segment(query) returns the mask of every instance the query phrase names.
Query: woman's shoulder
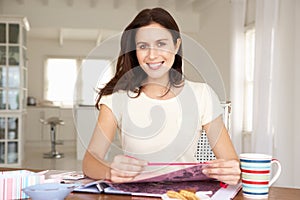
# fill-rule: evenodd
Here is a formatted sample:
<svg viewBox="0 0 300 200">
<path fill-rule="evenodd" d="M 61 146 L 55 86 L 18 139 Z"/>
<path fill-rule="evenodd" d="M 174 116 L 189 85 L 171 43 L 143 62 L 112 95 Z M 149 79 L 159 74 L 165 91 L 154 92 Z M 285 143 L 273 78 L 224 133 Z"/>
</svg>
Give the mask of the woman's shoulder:
<svg viewBox="0 0 300 200">
<path fill-rule="evenodd" d="M 110 102 L 115 100 L 120 101 L 120 99 L 124 98 L 125 96 L 125 94 L 128 94 L 124 91 L 116 91 L 110 94 L 103 95 L 100 100 L 100 103 L 106 102 Z"/>
<path fill-rule="evenodd" d="M 103 97 L 112 98 L 110 97 L 121 96 L 125 96 L 123 95 L 128 94 L 128 92 L 124 90 L 119 90 L 117 91 L 113 91 L 111 94 L 103 95 Z"/>
<path fill-rule="evenodd" d="M 120 102 L 124 101 L 125 100 L 131 99 L 137 96 L 137 93 L 133 92 L 134 91 L 119 90 L 117 91 L 115 91 L 111 94 L 106 95 L 101 98 L 111 100 L 116 100 Z"/>
<path fill-rule="evenodd" d="M 186 86 L 189 86 L 193 92 L 197 95 L 200 95 L 202 97 L 208 97 L 212 95 L 214 95 L 215 92 L 214 91 L 210 85 L 206 83 L 202 82 L 188 81 L 186 81 Z"/>
<path fill-rule="evenodd" d="M 192 81 L 188 80 L 185 80 L 185 86 L 189 86 L 190 87 L 194 90 L 201 90 L 209 88 L 209 85 L 207 83 L 199 82 Z"/>
</svg>

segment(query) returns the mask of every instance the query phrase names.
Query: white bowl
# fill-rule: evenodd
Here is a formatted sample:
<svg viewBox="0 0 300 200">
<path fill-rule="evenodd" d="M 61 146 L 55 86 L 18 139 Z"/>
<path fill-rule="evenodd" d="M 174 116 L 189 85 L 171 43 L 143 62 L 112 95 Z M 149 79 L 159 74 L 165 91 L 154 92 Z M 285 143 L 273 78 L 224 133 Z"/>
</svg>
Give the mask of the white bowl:
<svg viewBox="0 0 300 200">
<path fill-rule="evenodd" d="M 22 190 L 33 200 L 62 200 L 66 197 L 67 197 L 69 193 L 73 191 L 73 189 L 78 185 L 74 184 L 68 184 L 50 183 L 46 183 L 42 184 L 39 184 L 27 187 L 23 189 Z"/>
</svg>

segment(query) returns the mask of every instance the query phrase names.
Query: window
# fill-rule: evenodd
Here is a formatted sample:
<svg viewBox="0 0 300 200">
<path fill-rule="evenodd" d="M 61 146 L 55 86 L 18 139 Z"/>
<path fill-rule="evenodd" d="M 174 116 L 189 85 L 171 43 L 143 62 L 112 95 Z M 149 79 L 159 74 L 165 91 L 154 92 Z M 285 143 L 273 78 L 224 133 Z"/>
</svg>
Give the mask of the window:
<svg viewBox="0 0 300 200">
<path fill-rule="evenodd" d="M 83 104 L 88 105 L 93 105 L 94 103 L 96 93 L 95 92 L 95 88 L 100 86 L 100 87 L 111 79 L 113 75 L 113 71 L 109 60 L 101 59 L 88 59 L 82 60 L 78 59 L 58 58 L 50 58 L 46 60 L 45 71 L 45 80 L 44 99 L 52 102 L 56 105 L 65 106 L 71 106 L 75 103 Z"/>
<path fill-rule="evenodd" d="M 57 104 L 68 106 L 73 105 L 73 92 L 76 80 L 77 72 L 77 64 L 75 59 L 61 59 L 53 58 L 55 59 L 49 58 L 46 63 L 45 74 L 45 89 L 44 98 Z"/>
<path fill-rule="evenodd" d="M 245 90 L 244 97 L 244 101 L 245 99 L 244 106 L 244 113 L 243 130 L 246 132 L 251 133 L 253 129 L 253 98 L 254 78 L 254 70 L 255 50 L 255 30 L 256 29 L 252 28 L 246 31 L 245 36 L 245 73 L 244 92 Z"/>
</svg>

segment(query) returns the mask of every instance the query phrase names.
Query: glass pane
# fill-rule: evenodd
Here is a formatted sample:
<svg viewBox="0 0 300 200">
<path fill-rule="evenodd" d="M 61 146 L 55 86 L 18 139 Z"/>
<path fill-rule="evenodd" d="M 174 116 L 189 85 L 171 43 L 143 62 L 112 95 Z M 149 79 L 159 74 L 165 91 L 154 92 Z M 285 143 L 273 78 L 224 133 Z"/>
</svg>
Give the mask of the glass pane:
<svg viewBox="0 0 300 200">
<path fill-rule="evenodd" d="M 6 128 L 5 124 L 6 126 L 5 119 L 4 117 L 0 117 L 0 139 L 5 139 L 5 126 Z"/>
<path fill-rule="evenodd" d="M 0 87 L 6 87 L 7 85 L 7 77 L 6 74 L 7 76 L 6 70 L 7 72 L 6 68 L 0 67 Z"/>
<path fill-rule="evenodd" d="M 6 65 L 6 46 L 0 46 L 0 65 Z"/>
<path fill-rule="evenodd" d="M 6 95 L 7 97 L 6 92 L 7 91 L 0 89 L 0 110 L 5 110 L 6 108 L 6 103 L 7 101 L 6 100 Z"/>
<path fill-rule="evenodd" d="M 5 163 L 5 143 L 4 142 L 0 142 L 0 163 Z"/>
<path fill-rule="evenodd" d="M 27 69 L 25 68 L 23 68 L 23 75 L 22 73 L 23 81 L 23 88 L 27 88 Z"/>
<path fill-rule="evenodd" d="M 17 139 L 18 137 L 18 118 L 13 117 L 9 117 L 11 118 L 8 118 L 8 134 L 7 138 L 10 139 Z"/>
<path fill-rule="evenodd" d="M 8 109 L 12 110 L 16 110 L 19 109 L 19 90 L 9 90 L 8 93 Z"/>
<path fill-rule="evenodd" d="M 6 43 L 6 24 L 4 23 L 0 23 L 0 43 Z"/>
<path fill-rule="evenodd" d="M 8 142 L 8 146 L 7 159 L 7 163 L 17 163 L 18 161 L 18 143 L 16 142 Z"/>
<path fill-rule="evenodd" d="M 17 46 L 13 46 L 9 47 L 9 65 L 19 65 L 20 62 L 19 61 L 20 58 L 19 53 L 20 55 L 19 51 L 19 47 Z"/>
<path fill-rule="evenodd" d="M 27 53 L 25 49 L 23 48 L 22 47 L 23 52 L 21 53 L 23 53 L 23 57 L 22 64 L 24 67 L 27 67 L 26 63 L 27 59 L 26 55 L 27 56 L 26 52 Z"/>
<path fill-rule="evenodd" d="M 48 87 L 46 91 L 45 92 L 45 96 L 46 100 L 48 100 L 61 103 L 65 105 L 72 105 L 73 103 L 74 91 L 69 89 L 70 88 L 74 88 L 75 82 L 76 84 L 77 72 L 77 63 L 76 59 L 48 59 L 45 71 L 45 75 L 46 75 L 45 79 L 47 82 Z M 68 75 L 68 77 L 66 80 L 66 75 Z"/>
<path fill-rule="evenodd" d="M 19 67 L 9 67 L 8 70 L 8 87 L 13 88 L 18 88 L 20 85 L 20 72 Z"/>
<path fill-rule="evenodd" d="M 23 44 L 26 48 L 27 44 L 27 39 L 26 41 L 27 36 L 27 32 L 25 28 L 23 26 Z"/>
<path fill-rule="evenodd" d="M 21 101 L 22 103 L 22 108 L 24 109 L 25 108 L 26 110 L 27 100 L 27 90 L 23 90 L 23 96 Z"/>
<path fill-rule="evenodd" d="M 20 36 L 19 24 L 9 24 L 9 43 L 13 43 L 15 44 L 19 42 L 19 34 Z"/>
</svg>

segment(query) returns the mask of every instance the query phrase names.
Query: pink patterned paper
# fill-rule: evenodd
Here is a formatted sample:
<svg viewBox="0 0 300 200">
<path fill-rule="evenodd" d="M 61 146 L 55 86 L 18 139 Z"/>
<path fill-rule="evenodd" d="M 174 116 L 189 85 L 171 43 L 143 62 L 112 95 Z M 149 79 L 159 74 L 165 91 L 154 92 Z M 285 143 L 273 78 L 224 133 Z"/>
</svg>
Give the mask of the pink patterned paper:
<svg viewBox="0 0 300 200">
<path fill-rule="evenodd" d="M 181 190 L 187 190 L 195 192 L 198 191 L 212 191 L 212 195 L 217 191 L 220 189 L 220 185 L 218 181 L 214 181 L 213 180 L 209 181 L 193 181 L 171 182 L 147 182 L 123 183 L 119 184 L 115 183 L 110 183 L 110 187 L 111 186 L 115 189 L 120 191 L 133 193 L 138 194 L 157 194 L 158 196 L 163 194 L 170 190 L 178 191 Z"/>
<path fill-rule="evenodd" d="M 182 169 L 178 170 L 165 174 L 159 175 L 154 177 L 136 181 L 137 182 L 164 182 L 169 181 L 167 182 L 174 181 L 172 182 L 181 181 L 198 181 L 207 180 L 211 179 L 209 178 L 204 174 L 203 175 L 202 171 L 205 166 L 205 164 L 196 164 L 196 165 Z"/>
<path fill-rule="evenodd" d="M 208 177 L 202 173 L 202 170 L 205 165 L 201 163 L 200 165 L 196 165 L 165 174 L 146 179 L 128 183 L 109 183 L 109 185 L 117 190 L 134 193 L 141 194 L 156 194 L 161 195 L 165 193 L 169 190 L 179 191 L 183 189 L 192 191 L 196 192 L 197 191 L 212 191 L 213 194 L 220 189 L 219 181 L 214 180 Z"/>
<path fill-rule="evenodd" d="M 178 191 L 183 189 L 196 192 L 197 191 L 211 191 L 212 195 L 221 188 L 220 182 L 210 178 L 203 174 L 202 170 L 205 166 L 205 164 L 195 164 L 194 166 L 188 167 L 168 173 L 132 182 L 122 183 L 113 183 L 108 181 L 87 179 L 79 180 L 84 186 L 80 188 L 75 189 L 74 191 L 81 192 L 93 192 L 100 193 L 102 192 L 110 194 L 125 194 L 137 196 L 160 196 L 170 190 Z M 86 180 L 83 182 L 81 181 Z"/>
</svg>

